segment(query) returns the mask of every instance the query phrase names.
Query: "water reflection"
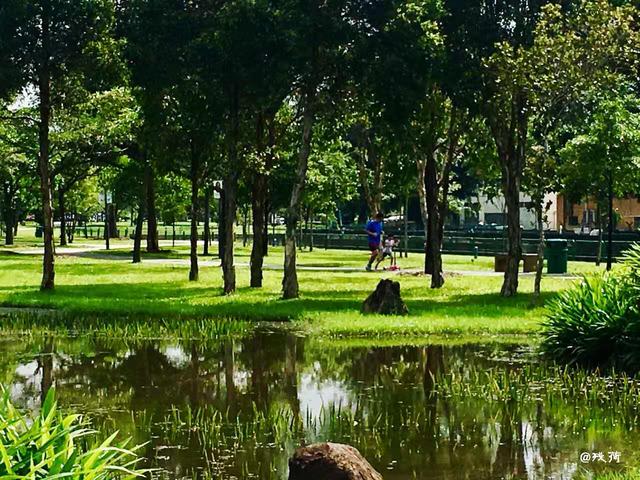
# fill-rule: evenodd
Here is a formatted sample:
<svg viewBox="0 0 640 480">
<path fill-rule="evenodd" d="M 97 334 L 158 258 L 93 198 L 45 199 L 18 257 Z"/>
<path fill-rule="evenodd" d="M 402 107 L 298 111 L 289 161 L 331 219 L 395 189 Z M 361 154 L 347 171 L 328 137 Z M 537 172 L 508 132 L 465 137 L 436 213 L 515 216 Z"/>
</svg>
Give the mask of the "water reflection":
<svg viewBox="0 0 640 480">
<path fill-rule="evenodd" d="M 0 341 L 0 374 L 15 403 L 29 409 L 37 408 L 50 387 L 56 386 L 60 405 L 90 414 L 97 427 L 109 431 L 117 429 L 138 443 L 149 442 L 144 452 L 150 466 L 162 468 L 157 477 L 286 480 L 288 457 L 300 443 L 328 440 L 354 444 L 388 480 L 433 479 L 572 478 L 579 468 L 578 456 L 581 451 L 621 451 L 623 460 L 632 461 L 640 441 L 637 431 L 638 386 L 629 380 L 624 385 L 612 384 L 583 372 L 566 372 L 539 364 L 532 350 L 515 345 L 494 344 L 450 346 L 427 345 L 384 347 L 339 346 L 282 332 L 269 332 L 238 340 L 228 339 L 210 343 L 184 342 L 127 342 L 101 338 L 64 339 L 42 338 L 28 340 L 5 338 Z"/>
</svg>

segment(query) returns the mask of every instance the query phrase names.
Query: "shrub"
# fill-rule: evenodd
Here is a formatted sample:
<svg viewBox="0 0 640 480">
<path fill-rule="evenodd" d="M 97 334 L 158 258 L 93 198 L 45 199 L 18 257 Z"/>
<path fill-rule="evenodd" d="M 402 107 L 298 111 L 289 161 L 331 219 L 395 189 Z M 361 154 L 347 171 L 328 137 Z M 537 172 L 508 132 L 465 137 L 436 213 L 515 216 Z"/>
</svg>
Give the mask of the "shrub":
<svg viewBox="0 0 640 480">
<path fill-rule="evenodd" d="M 95 432 L 87 428 L 86 424 L 79 415 L 63 415 L 58 411 L 53 388 L 48 394 L 38 415 L 33 418 L 29 418 L 18 411 L 10 402 L 6 393 L 0 401 L 0 479 L 51 479 L 62 478 L 76 480 L 129 479 L 142 476 L 143 472 L 135 468 L 138 458 L 134 451 L 126 449 L 126 443 L 119 445 L 114 444 L 116 433 L 94 447 L 88 447 L 90 438 Z"/>
<path fill-rule="evenodd" d="M 556 359 L 569 363 L 576 363 L 593 366 L 609 366 L 632 370 L 640 369 L 640 246 L 635 245 L 624 255 L 622 268 L 614 272 L 585 279 L 574 287 L 563 292 L 548 304 L 549 313 L 544 328 L 543 349 Z"/>
</svg>

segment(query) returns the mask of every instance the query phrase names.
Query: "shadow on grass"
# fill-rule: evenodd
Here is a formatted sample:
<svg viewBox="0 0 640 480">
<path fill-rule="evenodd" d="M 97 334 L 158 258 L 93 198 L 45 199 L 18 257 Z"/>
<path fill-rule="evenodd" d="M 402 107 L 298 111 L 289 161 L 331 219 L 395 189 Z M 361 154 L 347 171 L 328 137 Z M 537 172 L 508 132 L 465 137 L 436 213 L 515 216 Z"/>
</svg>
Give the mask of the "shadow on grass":
<svg viewBox="0 0 640 480">
<path fill-rule="evenodd" d="M 223 318 L 257 321 L 277 321 L 301 319 L 313 315 L 338 316 L 342 314 L 358 314 L 362 302 L 370 292 L 367 287 L 327 291 L 303 291 L 301 299 L 281 301 L 279 292 L 274 289 L 252 289 L 248 287 L 239 288 L 235 295 L 223 296 L 220 287 L 199 283 L 178 283 L 174 282 L 76 285 L 59 285 L 54 292 L 41 292 L 33 287 L 0 287 L 0 294 L 4 299 L 1 305 L 9 307 L 48 308 L 80 314 L 105 315 L 133 314 L 154 317 L 190 317 Z M 485 318 L 517 319 L 522 317 L 530 307 L 533 295 L 525 293 L 513 298 L 502 298 L 496 293 L 443 294 L 439 292 L 414 288 L 408 290 L 405 299 L 410 311 L 410 317 L 466 319 Z M 546 291 L 541 298 L 542 303 L 551 298 L 554 294 Z"/>
</svg>

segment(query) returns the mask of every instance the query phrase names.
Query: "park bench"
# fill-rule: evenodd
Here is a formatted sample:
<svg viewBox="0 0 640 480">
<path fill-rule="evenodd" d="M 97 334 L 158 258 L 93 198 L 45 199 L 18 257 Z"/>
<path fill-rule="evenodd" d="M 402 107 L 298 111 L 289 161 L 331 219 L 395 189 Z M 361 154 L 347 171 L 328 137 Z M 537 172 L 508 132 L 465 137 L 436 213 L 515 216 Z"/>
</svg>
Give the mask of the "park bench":
<svg viewBox="0 0 640 480">
<path fill-rule="evenodd" d="M 530 272 L 536 272 L 537 260 L 538 256 L 534 253 L 525 253 L 521 256 L 523 263 L 523 270 L 525 273 Z M 494 267 L 495 272 L 505 272 L 507 264 L 507 254 L 496 254 L 495 257 Z"/>
</svg>

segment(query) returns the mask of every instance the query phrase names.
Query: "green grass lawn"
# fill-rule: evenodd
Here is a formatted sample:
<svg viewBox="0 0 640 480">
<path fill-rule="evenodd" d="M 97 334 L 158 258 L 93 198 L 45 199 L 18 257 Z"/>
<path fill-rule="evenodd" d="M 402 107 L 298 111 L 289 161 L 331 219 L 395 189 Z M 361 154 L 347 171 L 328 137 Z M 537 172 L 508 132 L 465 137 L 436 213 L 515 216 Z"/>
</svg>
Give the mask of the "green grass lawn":
<svg viewBox="0 0 640 480">
<path fill-rule="evenodd" d="M 531 307 L 533 279 L 530 275 L 521 279 L 520 296 L 505 300 L 498 295 L 502 280 L 500 276 L 473 276 L 449 274 L 445 287 L 439 290 L 428 289 L 428 277 L 408 275 L 396 276 L 386 272 L 342 271 L 299 271 L 301 299 L 287 301 L 280 300 L 281 270 L 265 270 L 265 288 L 257 290 L 249 288 L 249 272 L 246 266 L 238 266 L 238 292 L 230 296 L 223 296 L 219 260 L 214 257 L 202 257 L 200 282 L 187 282 L 188 266 L 184 264 L 151 262 L 134 265 L 127 261 L 128 249 L 123 242 L 110 252 L 102 251 L 75 256 L 63 255 L 56 259 L 56 290 L 51 293 L 38 292 L 41 263 L 40 256 L 0 252 L 0 305 L 7 307 L 25 307 L 54 309 L 76 317 L 86 315 L 104 319 L 118 316 L 141 317 L 152 323 L 156 319 L 230 319 L 251 321 L 289 321 L 291 327 L 328 335 L 378 337 L 390 335 L 465 334 L 524 334 L 537 332 L 545 314 L 543 306 Z M 375 287 L 379 279 L 390 275 L 401 282 L 403 296 L 411 313 L 405 317 L 364 316 L 359 313 L 361 303 Z M 299 253 L 299 266 L 363 268 L 368 255 L 361 251 L 318 250 Z M 493 259 L 484 257 L 475 260 L 469 257 L 446 255 L 445 268 L 452 271 L 475 270 L 491 271 Z M 548 299 L 574 280 L 549 276 L 543 280 L 543 301 Z M 185 245 L 173 250 L 144 258 L 186 258 L 188 251 Z M 414 254 L 399 262 L 404 269 L 421 267 L 422 255 Z M 273 248 L 264 263 L 279 266 L 282 262 L 282 248 Z M 247 265 L 249 258 L 249 249 L 238 247 L 237 263 Z M 577 273 L 592 271 L 594 266 L 572 263 L 571 270 Z"/>
</svg>

